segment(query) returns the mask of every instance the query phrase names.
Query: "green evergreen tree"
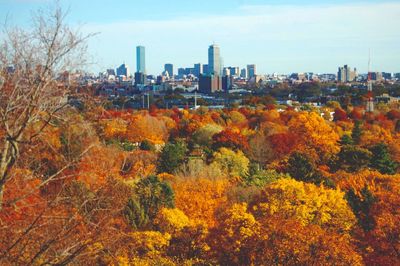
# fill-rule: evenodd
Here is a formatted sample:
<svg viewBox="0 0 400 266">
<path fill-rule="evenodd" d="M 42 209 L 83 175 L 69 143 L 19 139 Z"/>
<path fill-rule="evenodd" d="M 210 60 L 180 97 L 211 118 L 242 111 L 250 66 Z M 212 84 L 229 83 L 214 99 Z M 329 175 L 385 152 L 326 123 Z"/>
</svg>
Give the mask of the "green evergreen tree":
<svg viewBox="0 0 400 266">
<path fill-rule="evenodd" d="M 353 127 L 351 138 L 352 136 L 353 143 L 357 145 L 361 143 L 360 142 L 362 134 L 361 121 L 357 120 L 356 120 L 354 124 L 354 129 Z"/>
<path fill-rule="evenodd" d="M 138 201 L 134 198 L 130 198 L 124 210 L 124 214 L 129 223 L 132 227 L 132 228 L 136 230 L 142 227 L 147 224 L 148 220 L 148 216 L 145 214 L 144 210 Z"/>
<path fill-rule="evenodd" d="M 307 182 L 311 183 L 320 184 L 323 180 L 321 173 L 317 170 L 315 164 L 310 157 L 305 154 L 295 152 L 289 157 L 288 164 L 286 171 L 290 176 L 299 181 Z"/>
<path fill-rule="evenodd" d="M 395 174 L 398 166 L 397 163 L 392 160 L 388 149 L 387 145 L 383 143 L 379 143 L 371 148 L 372 155 L 372 159 L 370 165 L 372 168 L 376 169 L 383 174 Z"/>
<path fill-rule="evenodd" d="M 124 209 L 124 214 L 131 226 L 135 229 L 140 229 L 146 227 L 156 216 L 160 208 L 164 207 L 171 208 L 175 208 L 174 199 L 174 193 L 170 185 L 166 182 L 161 180 L 156 176 L 150 176 L 139 181 L 134 188 L 134 193 Z"/>
<path fill-rule="evenodd" d="M 355 172 L 359 170 L 368 166 L 370 162 L 372 155 L 372 154 L 369 150 L 361 148 L 357 146 L 349 145 L 344 145 L 346 146 L 342 146 L 340 151 L 338 154 L 338 159 L 336 163 L 336 170 L 342 169 L 349 172 Z"/>
<path fill-rule="evenodd" d="M 140 149 L 146 151 L 154 151 L 156 150 L 156 146 L 155 148 L 154 144 L 147 140 L 143 140 L 145 141 L 142 141 L 140 145 Z"/>
<path fill-rule="evenodd" d="M 340 143 L 342 146 L 346 145 L 350 145 L 354 144 L 352 137 L 346 134 L 347 135 L 343 135 L 340 141 Z"/>
<path fill-rule="evenodd" d="M 186 145 L 183 141 L 179 141 L 175 143 L 167 143 L 161 152 L 158 164 L 158 170 L 161 174 L 161 172 L 166 172 L 172 174 L 185 162 L 187 149 Z"/>
<path fill-rule="evenodd" d="M 365 231 L 369 231 L 373 229 L 375 225 L 375 222 L 372 215 L 370 214 L 370 210 L 372 206 L 376 201 L 375 197 L 373 195 L 367 187 L 364 187 L 361 191 L 360 196 L 356 194 L 354 190 L 352 189 L 346 193 L 346 198 L 355 215 L 357 218 L 360 225 Z"/>
</svg>

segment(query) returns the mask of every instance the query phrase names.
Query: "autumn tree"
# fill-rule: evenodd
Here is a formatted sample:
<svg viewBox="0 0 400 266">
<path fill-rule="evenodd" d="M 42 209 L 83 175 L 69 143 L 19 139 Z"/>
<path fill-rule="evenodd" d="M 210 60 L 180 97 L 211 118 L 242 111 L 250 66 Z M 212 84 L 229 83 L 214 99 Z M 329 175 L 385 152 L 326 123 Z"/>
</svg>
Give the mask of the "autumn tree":
<svg viewBox="0 0 400 266">
<path fill-rule="evenodd" d="M 191 220 L 198 220 L 210 227 L 215 226 L 216 222 L 215 213 L 218 208 L 222 208 L 228 203 L 228 199 L 226 193 L 229 187 L 227 180 L 221 179 L 212 180 L 207 178 L 193 178 L 187 177 L 176 181 L 172 184 L 175 194 L 175 201 L 176 207 L 183 211 Z"/>
<path fill-rule="evenodd" d="M 257 222 L 253 214 L 248 212 L 246 203 L 236 204 L 223 212 L 218 219 L 220 222 L 219 226 L 211 233 L 212 235 L 211 244 L 214 249 L 215 255 L 218 259 L 218 262 L 223 265 L 251 265 L 252 259 L 251 247 L 254 243 L 254 238 L 260 234 L 260 229 L 261 225 Z"/>
<path fill-rule="evenodd" d="M 309 184 L 297 181 L 293 179 L 281 179 L 276 182 L 266 186 L 263 191 L 254 201 L 251 207 L 254 211 L 255 217 L 268 217 L 272 215 L 279 215 L 282 219 L 292 217 L 300 221 L 303 225 L 314 224 L 321 226 L 329 231 L 342 232 L 350 232 L 356 221 L 354 216 L 345 198 L 344 192 L 337 190 L 317 186 L 313 184 Z"/>
<path fill-rule="evenodd" d="M 127 140 L 134 143 L 138 142 L 139 143 L 145 140 L 147 140 L 155 144 L 163 144 L 168 138 L 168 133 L 167 128 L 165 122 L 158 119 L 146 113 L 141 114 L 137 114 L 131 118 L 127 127 L 126 134 Z"/>
<path fill-rule="evenodd" d="M 179 233 L 182 229 L 190 225 L 190 221 L 188 217 L 180 210 L 175 208 L 162 208 L 158 211 L 155 221 L 154 219 L 154 223 L 158 229 L 160 231 L 165 233 L 166 232 L 171 234 L 175 234 Z"/>
<path fill-rule="evenodd" d="M 220 168 L 225 175 L 234 179 L 239 179 L 243 178 L 247 176 L 249 172 L 249 160 L 240 149 L 238 152 L 225 148 L 221 148 L 216 152 L 214 154 L 214 159 L 212 164 Z"/>
<path fill-rule="evenodd" d="M 326 121 L 318 114 L 314 112 L 302 112 L 293 116 L 288 123 L 289 131 L 294 134 L 297 134 L 302 144 L 306 146 L 302 147 L 307 150 L 313 157 L 317 158 L 318 155 L 322 160 L 326 156 L 337 153 L 339 149 L 338 144 L 339 136 L 333 129 L 330 124 Z"/>
<path fill-rule="evenodd" d="M 356 230 L 354 236 L 359 246 L 366 264 L 385 265 L 396 265 L 400 260 L 399 252 L 400 246 L 400 222 L 400 214 L 399 210 L 400 204 L 400 192 L 398 180 L 398 175 L 385 175 L 375 171 L 365 169 L 357 173 L 351 173 L 337 172 L 337 184 L 342 190 L 347 191 L 347 196 L 349 203 L 358 219 L 361 230 Z"/>
<path fill-rule="evenodd" d="M 332 190 L 296 181 L 292 179 L 283 179 L 266 186 L 262 193 L 249 205 L 245 203 L 235 204 L 220 213 L 218 226 L 210 232 L 210 244 L 212 248 L 211 252 L 216 258 L 219 264 L 226 265 L 262 265 L 267 264 L 290 265 L 307 265 L 312 264 L 323 265 L 333 263 L 341 264 L 362 265 L 362 259 L 351 242 L 350 231 L 355 223 L 355 219 L 347 203 L 344 199 L 344 193 L 338 190 Z"/>
<path fill-rule="evenodd" d="M 400 111 L 395 109 L 390 110 L 388 113 L 387 111 L 386 117 L 387 115 L 388 119 L 395 121 L 395 120 L 399 120 L 400 118 Z"/>
<path fill-rule="evenodd" d="M 33 18 L 33 26 L 27 30 L 19 28 L 6 28 L 0 52 L 0 98 L 1 131 L 3 131 L 0 145 L 1 149 L 0 168 L 0 209 L 2 205 L 2 196 L 11 170 L 14 166 L 22 153 L 29 147 L 29 143 L 36 137 L 50 124 L 52 120 L 66 104 L 65 100 L 68 92 L 66 87 L 62 84 L 57 84 L 56 79 L 60 73 L 71 70 L 84 62 L 85 42 L 90 35 L 83 35 L 78 31 L 68 26 L 65 21 L 66 15 L 59 6 L 47 13 L 39 12 Z"/>
<path fill-rule="evenodd" d="M 269 141 L 267 137 L 263 134 L 262 133 L 258 133 L 251 137 L 251 138 L 249 142 L 249 147 L 250 147 L 248 152 L 250 160 L 251 159 L 257 163 L 258 167 L 263 169 L 266 165 L 266 163 L 272 159 L 274 155 L 272 146 Z"/>
<path fill-rule="evenodd" d="M 348 119 L 346 111 L 345 111 L 341 108 L 336 108 L 333 116 L 334 117 L 334 121 L 344 121 Z"/>
<path fill-rule="evenodd" d="M 241 132 L 230 130 L 232 129 L 226 129 L 218 133 L 213 136 L 213 148 L 214 150 L 218 150 L 219 148 L 223 147 L 235 150 L 243 150 L 241 151 L 247 150 L 249 146 L 247 138 L 240 133 Z"/>
<path fill-rule="evenodd" d="M 278 157 L 282 157 L 288 155 L 290 155 L 298 147 L 300 143 L 300 139 L 299 136 L 293 133 L 288 132 L 286 133 L 280 133 L 274 134 L 269 137 L 269 140 L 273 148 L 274 152 Z"/>
<path fill-rule="evenodd" d="M 220 126 L 215 124 L 208 124 L 201 127 L 194 132 L 192 140 L 194 143 L 204 147 L 208 147 L 211 148 L 213 141 L 213 139 L 212 139 L 215 134 L 219 133 L 224 129 Z"/>
</svg>

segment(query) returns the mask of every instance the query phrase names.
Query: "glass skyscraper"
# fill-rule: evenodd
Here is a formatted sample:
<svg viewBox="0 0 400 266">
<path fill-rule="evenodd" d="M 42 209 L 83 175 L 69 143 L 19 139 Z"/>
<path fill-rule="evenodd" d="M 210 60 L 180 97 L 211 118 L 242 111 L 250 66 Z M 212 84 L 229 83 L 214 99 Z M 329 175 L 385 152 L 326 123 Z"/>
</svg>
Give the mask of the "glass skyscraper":
<svg viewBox="0 0 400 266">
<path fill-rule="evenodd" d="M 169 64 L 165 64 L 164 67 L 164 71 L 168 72 L 169 76 L 172 77 L 174 76 L 173 69 L 173 64 L 167 63 Z"/>
<path fill-rule="evenodd" d="M 212 44 L 214 45 L 210 45 L 208 51 L 208 74 L 221 76 L 221 64 L 220 49 L 218 45 Z"/>
<path fill-rule="evenodd" d="M 249 79 L 253 78 L 256 74 L 256 65 L 254 64 L 249 64 L 251 65 L 247 65 L 247 74 Z"/>
<path fill-rule="evenodd" d="M 137 46 L 136 49 L 136 53 L 137 71 L 139 73 L 146 73 L 145 66 L 145 47 L 143 46 Z"/>
</svg>

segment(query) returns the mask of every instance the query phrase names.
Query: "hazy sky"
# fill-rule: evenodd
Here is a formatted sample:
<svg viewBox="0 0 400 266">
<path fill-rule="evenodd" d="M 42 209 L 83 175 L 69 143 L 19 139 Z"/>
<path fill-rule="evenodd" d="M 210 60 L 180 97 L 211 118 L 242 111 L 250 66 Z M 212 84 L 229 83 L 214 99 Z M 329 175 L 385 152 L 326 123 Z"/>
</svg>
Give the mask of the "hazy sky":
<svg viewBox="0 0 400 266">
<path fill-rule="evenodd" d="M 352 67 L 356 67 L 362 72 L 366 72 L 368 64 L 368 49 L 372 50 L 372 71 L 400 72 L 400 1 L 326 1 L 304 0 L 293 1 L 243 0 L 205 0 L 201 1 L 165 0 L 121 0 L 117 1 L 103 0 L 90 1 L 86 0 L 61 0 L 62 4 L 70 9 L 69 22 L 75 24 L 84 24 L 83 29 L 88 32 L 100 32 L 89 43 L 90 52 L 94 62 L 90 69 L 97 72 L 109 68 L 114 68 L 124 62 L 131 67 L 131 71 L 135 71 L 135 46 L 140 45 L 146 46 L 146 66 L 148 73 L 159 74 L 163 69 L 164 63 L 173 63 L 176 72 L 177 67 L 189 67 L 198 62 L 207 63 L 207 47 L 214 42 L 220 45 L 225 66 L 244 66 L 251 63 L 257 64 L 257 73 L 285 73 L 310 71 L 321 73 L 335 73 L 339 65 L 348 64 Z M 0 18 L 3 22 L 7 15 L 14 24 L 29 25 L 31 11 L 50 4 L 48 0 L 0 0 Z"/>
</svg>

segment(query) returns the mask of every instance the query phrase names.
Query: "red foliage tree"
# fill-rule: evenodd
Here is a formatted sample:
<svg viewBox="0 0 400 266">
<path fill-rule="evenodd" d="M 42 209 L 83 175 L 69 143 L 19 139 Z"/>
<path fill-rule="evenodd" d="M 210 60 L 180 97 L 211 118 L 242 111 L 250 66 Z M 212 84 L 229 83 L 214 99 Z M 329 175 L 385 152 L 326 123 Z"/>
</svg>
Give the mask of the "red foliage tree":
<svg viewBox="0 0 400 266">
<path fill-rule="evenodd" d="M 336 108 L 334 114 L 334 121 L 346 121 L 348 118 L 347 114 L 344 110 L 340 108 Z"/>
<path fill-rule="evenodd" d="M 213 148 L 216 149 L 223 147 L 230 148 L 236 150 L 246 150 L 249 148 L 249 144 L 247 138 L 240 133 L 234 131 L 230 129 L 226 129 L 218 133 L 213 136 Z"/>
<path fill-rule="evenodd" d="M 386 114 L 387 118 L 391 120 L 395 120 L 400 119 L 400 111 L 398 110 L 393 109 L 391 110 Z"/>
<path fill-rule="evenodd" d="M 354 108 L 350 114 L 349 115 L 350 118 L 354 120 L 361 120 L 363 117 L 363 110 L 359 108 Z"/>
<path fill-rule="evenodd" d="M 300 141 L 299 137 L 295 134 L 289 132 L 287 133 L 282 133 L 271 135 L 269 138 L 270 143 L 271 143 L 275 153 L 278 157 L 290 154 L 293 150 L 294 151 L 300 142 Z"/>
</svg>

